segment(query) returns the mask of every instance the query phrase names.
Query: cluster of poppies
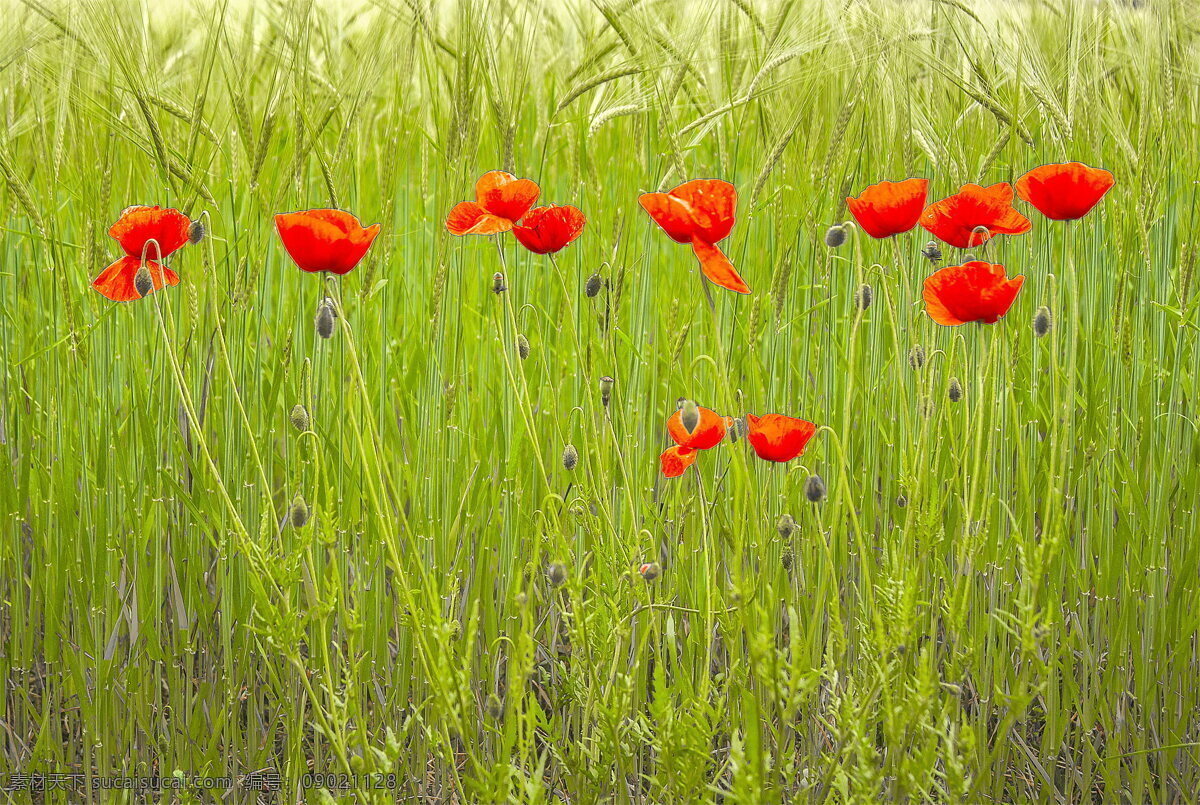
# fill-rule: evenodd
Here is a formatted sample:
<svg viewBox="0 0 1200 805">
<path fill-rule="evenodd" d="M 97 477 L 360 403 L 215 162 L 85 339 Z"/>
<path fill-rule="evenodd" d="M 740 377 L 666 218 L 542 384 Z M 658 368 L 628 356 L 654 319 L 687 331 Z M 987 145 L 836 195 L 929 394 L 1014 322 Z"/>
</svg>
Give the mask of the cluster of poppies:
<svg viewBox="0 0 1200 805">
<path fill-rule="evenodd" d="M 720 415 L 689 400 L 684 400 L 666 422 L 667 432 L 676 444 L 660 454 L 660 464 L 663 475 L 669 478 L 679 477 L 695 462 L 698 451 L 712 449 L 723 441 L 735 422 L 732 417 Z M 777 414 L 768 414 L 760 417 L 748 413 L 745 418 L 746 439 L 759 457 L 770 462 L 785 463 L 801 455 L 816 431 L 816 425 L 803 419 Z"/>
<path fill-rule="evenodd" d="M 197 243 L 203 238 L 204 230 L 202 222 L 190 220 L 187 216 L 175 209 L 163 209 L 157 206 L 131 206 L 124 211 L 107 233 L 121 246 L 124 256 L 111 264 L 93 281 L 93 287 L 104 296 L 114 301 L 131 301 L 168 285 L 174 286 L 181 282 L 178 274 L 160 262 L 189 243 Z"/>
<path fill-rule="evenodd" d="M 504 171 L 490 171 L 477 180 L 475 188 L 476 200 L 461 202 L 452 208 L 446 219 L 446 229 L 455 235 L 495 235 L 511 230 L 518 242 L 535 254 L 552 254 L 561 250 L 580 236 L 587 221 L 583 214 L 577 207 L 550 205 L 532 208 L 540 195 L 540 187 L 531 180 L 517 177 Z"/>
<path fill-rule="evenodd" d="M 1020 235 L 1032 229 L 1032 222 L 1013 206 L 1015 196 L 1030 204 L 1049 220 L 1075 220 L 1086 215 L 1114 185 L 1113 175 L 1108 171 L 1075 162 L 1043 165 L 1024 174 L 1014 186 L 1002 182 L 986 187 L 964 184 L 957 193 L 926 206 L 928 179 L 914 178 L 895 183 L 886 181 L 869 186 L 856 197 L 847 198 L 848 209 L 861 229 L 873 238 L 882 239 L 907 232 L 919 225 L 946 244 L 962 249 L 978 247 L 997 235 Z M 925 280 L 923 294 L 928 315 L 937 323 L 950 326 L 973 322 L 994 323 L 1010 309 L 1025 277 L 1008 278 L 1002 265 L 975 260 L 942 268 Z"/>
</svg>

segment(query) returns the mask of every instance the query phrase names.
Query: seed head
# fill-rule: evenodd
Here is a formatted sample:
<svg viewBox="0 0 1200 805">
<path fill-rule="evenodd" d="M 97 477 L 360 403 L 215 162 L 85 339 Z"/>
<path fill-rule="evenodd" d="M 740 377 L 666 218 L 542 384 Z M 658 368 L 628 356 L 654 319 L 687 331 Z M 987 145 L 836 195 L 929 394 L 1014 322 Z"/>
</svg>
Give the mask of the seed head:
<svg viewBox="0 0 1200 805">
<path fill-rule="evenodd" d="M 596 297 L 601 289 L 602 283 L 602 279 L 599 273 L 595 273 L 586 280 L 584 291 L 586 297 L 591 298 Z"/>
<path fill-rule="evenodd" d="M 504 273 L 500 272 L 496 272 L 493 277 L 492 288 L 492 292 L 496 294 L 500 294 L 507 290 Z"/>
<path fill-rule="evenodd" d="M 308 522 L 310 515 L 310 510 L 302 496 L 297 494 L 293 501 L 289 510 L 289 519 L 293 527 L 297 528 L 301 528 Z"/>
<path fill-rule="evenodd" d="M 310 426 L 310 418 L 305 407 L 300 404 L 296 404 L 291 410 L 289 416 L 291 423 L 296 430 L 300 432 L 305 432 L 309 430 Z"/>
<path fill-rule="evenodd" d="M 949 382 L 948 392 L 947 396 L 951 403 L 957 403 L 961 401 L 963 397 L 963 389 L 958 378 L 952 377 Z"/>
<path fill-rule="evenodd" d="M 819 475 L 812 475 L 805 481 L 804 491 L 806 498 L 813 503 L 818 503 L 825 499 L 826 495 L 826 488 L 824 483 Z"/>
<path fill-rule="evenodd" d="M 920 345 L 914 345 L 910 350 L 908 354 L 908 361 L 912 369 L 919 370 L 925 365 L 926 355 L 924 348 Z"/>
<path fill-rule="evenodd" d="M 144 297 L 153 291 L 153 283 L 151 273 L 146 265 L 142 265 L 135 274 L 134 282 L 135 288 L 140 297 Z"/>
<path fill-rule="evenodd" d="M 1048 334 L 1053 325 L 1053 319 L 1049 308 L 1045 306 L 1040 306 L 1036 312 L 1033 322 L 1033 328 L 1036 337 L 1041 338 Z"/>
<path fill-rule="evenodd" d="M 921 254 L 929 260 L 934 263 L 938 262 L 943 256 L 941 248 L 937 242 L 932 240 L 927 242 L 921 250 Z"/>
<path fill-rule="evenodd" d="M 777 530 L 781 538 L 786 539 L 790 537 L 796 530 L 796 524 L 793 518 L 790 514 L 783 514 L 779 519 L 777 525 Z"/>
<path fill-rule="evenodd" d="M 547 575 L 548 579 L 553 586 L 559 586 L 563 584 L 567 577 L 567 572 L 565 566 L 559 562 L 553 562 L 547 569 Z"/>
<path fill-rule="evenodd" d="M 873 297 L 873 292 L 872 287 L 868 284 L 864 283 L 856 290 L 855 297 L 855 306 L 864 311 L 869 308 L 872 303 Z"/>
<path fill-rule="evenodd" d="M 846 230 L 842 225 L 838 224 L 830 227 L 825 234 L 825 244 L 831 248 L 837 248 L 844 244 L 846 240 Z"/>
<path fill-rule="evenodd" d="M 652 582 L 658 579 L 661 575 L 662 570 L 659 562 L 643 563 L 639 569 L 639 573 L 646 582 Z"/>
<path fill-rule="evenodd" d="M 605 375 L 600 380 L 600 392 L 602 405 L 607 407 L 611 400 L 611 395 L 614 383 L 614 379 L 610 376 Z"/>
<path fill-rule="evenodd" d="M 790 570 L 794 563 L 794 555 L 792 551 L 788 550 L 781 555 L 781 563 L 785 570 Z"/>
<path fill-rule="evenodd" d="M 565 469 L 572 472 L 578 464 L 578 453 L 575 447 L 571 444 L 567 444 L 562 455 L 562 462 Z"/>
<path fill-rule="evenodd" d="M 333 337 L 335 313 L 332 303 L 327 299 L 319 304 L 315 320 L 315 327 L 318 335 L 325 340 Z"/>
<path fill-rule="evenodd" d="M 685 399 L 680 408 L 681 422 L 683 426 L 688 433 L 693 433 L 699 424 L 700 419 L 699 408 L 693 400 Z"/>
<path fill-rule="evenodd" d="M 516 340 L 516 344 L 519 357 L 523 360 L 528 359 L 530 352 L 530 345 L 527 338 L 523 334 L 519 334 Z"/>
<path fill-rule="evenodd" d="M 206 234 L 206 229 L 201 219 L 192 220 L 188 229 L 188 242 L 193 245 L 197 244 L 203 240 Z"/>
</svg>

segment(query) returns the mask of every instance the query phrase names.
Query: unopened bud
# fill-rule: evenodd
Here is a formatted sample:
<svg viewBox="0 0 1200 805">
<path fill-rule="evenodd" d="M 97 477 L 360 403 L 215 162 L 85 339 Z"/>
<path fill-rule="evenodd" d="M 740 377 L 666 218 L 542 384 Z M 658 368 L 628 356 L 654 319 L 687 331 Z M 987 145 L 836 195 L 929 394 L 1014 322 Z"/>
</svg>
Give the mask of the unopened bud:
<svg viewBox="0 0 1200 805">
<path fill-rule="evenodd" d="M 838 224 L 830 227 L 825 234 L 825 244 L 831 248 L 837 248 L 844 244 L 846 240 L 846 230 L 842 225 Z"/>
<path fill-rule="evenodd" d="M 963 390 L 959 380 L 952 377 L 949 382 L 947 397 L 953 403 L 957 403 L 961 401 L 963 397 Z"/>
<path fill-rule="evenodd" d="M 492 288 L 493 293 L 500 294 L 507 290 L 504 273 L 500 272 L 496 272 L 493 277 Z"/>
<path fill-rule="evenodd" d="M 519 357 L 523 360 L 528 359 L 530 352 L 530 345 L 528 339 L 523 334 L 519 334 L 516 340 L 516 344 Z"/>
<path fill-rule="evenodd" d="M 151 274 L 147 266 L 143 264 L 138 270 L 135 275 L 134 282 L 135 289 L 140 297 L 144 297 L 153 291 L 153 283 Z"/>
<path fill-rule="evenodd" d="M 611 376 L 603 376 L 600 380 L 600 392 L 602 405 L 606 407 L 610 404 L 612 391 L 613 390 L 614 380 Z"/>
<path fill-rule="evenodd" d="M 188 230 L 188 241 L 193 245 L 197 244 L 203 240 L 206 234 L 206 229 L 201 218 L 191 221 Z"/>
<path fill-rule="evenodd" d="M 824 483 L 820 476 L 816 475 L 811 475 L 806 481 L 804 487 L 804 492 L 807 499 L 813 503 L 818 503 L 825 499 L 826 495 L 826 488 Z"/>
<path fill-rule="evenodd" d="M 796 524 L 794 518 L 788 514 L 783 514 L 779 519 L 777 525 L 777 530 L 781 538 L 786 539 L 790 537 L 796 530 Z"/>
<path fill-rule="evenodd" d="M 595 273 L 586 280 L 584 291 L 585 295 L 589 298 L 593 298 L 598 295 L 602 285 L 602 279 L 599 273 Z"/>
<path fill-rule="evenodd" d="M 335 313 L 332 303 L 327 299 L 319 304 L 315 320 L 315 327 L 318 335 L 325 340 L 333 337 Z"/>
<path fill-rule="evenodd" d="M 289 416 L 290 421 L 297 431 L 304 432 L 308 431 L 310 427 L 310 419 L 307 411 L 304 406 L 300 404 L 296 404 L 291 410 Z"/>
<path fill-rule="evenodd" d="M 579 457 L 576 448 L 569 443 L 564 449 L 562 456 L 562 462 L 565 469 L 571 472 L 577 466 Z"/>
<path fill-rule="evenodd" d="M 555 586 L 559 586 L 563 584 L 567 577 L 567 572 L 565 567 L 562 563 L 556 562 L 549 565 L 547 572 L 547 576 L 551 584 Z"/>
<path fill-rule="evenodd" d="M 914 345 L 910 350 L 908 354 L 908 361 L 912 369 L 917 370 L 921 369 L 924 365 L 926 360 L 926 354 L 924 348 L 920 345 Z"/>
<path fill-rule="evenodd" d="M 1053 325 L 1053 321 L 1051 313 L 1048 307 L 1044 306 L 1040 306 L 1036 312 L 1033 322 L 1033 328 L 1036 337 L 1041 338 L 1048 334 Z"/>
<path fill-rule="evenodd" d="M 297 494 L 289 510 L 289 519 L 293 527 L 297 528 L 301 528 L 308 522 L 310 515 L 310 511 L 305 501 L 301 495 Z"/>
<path fill-rule="evenodd" d="M 943 255 L 941 248 L 937 242 L 931 240 L 925 244 L 921 251 L 922 255 L 932 262 L 940 261 Z"/>
<path fill-rule="evenodd" d="M 865 311 L 871 305 L 873 298 L 873 291 L 871 285 L 863 283 L 856 291 L 855 296 L 855 303 L 858 308 Z"/>
<path fill-rule="evenodd" d="M 639 573 L 646 582 L 652 582 L 658 579 L 661 575 L 661 565 L 657 562 L 643 563 L 639 569 Z"/>
</svg>

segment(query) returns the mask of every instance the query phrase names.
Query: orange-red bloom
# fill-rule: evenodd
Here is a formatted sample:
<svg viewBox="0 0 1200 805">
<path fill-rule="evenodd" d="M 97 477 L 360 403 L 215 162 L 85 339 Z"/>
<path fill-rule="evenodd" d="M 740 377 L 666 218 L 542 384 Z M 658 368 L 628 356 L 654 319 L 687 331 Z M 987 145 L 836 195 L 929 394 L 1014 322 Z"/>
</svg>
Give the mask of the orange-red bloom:
<svg viewBox="0 0 1200 805">
<path fill-rule="evenodd" d="M 683 422 L 681 411 L 677 411 L 667 419 L 667 431 L 677 446 L 668 449 L 660 455 L 660 464 L 664 475 L 669 478 L 680 476 L 695 460 L 697 451 L 709 449 L 721 443 L 725 436 L 731 421 L 729 417 L 724 417 L 707 408 L 697 406 L 699 417 L 694 429 L 689 431 Z"/>
<path fill-rule="evenodd" d="M 1024 276 L 1007 279 L 1004 266 L 980 261 L 972 261 L 963 265 L 943 267 L 925 280 L 923 294 L 929 316 L 939 324 L 951 326 L 974 321 L 994 323 L 1009 310 L 1024 281 Z"/>
<path fill-rule="evenodd" d="M 315 209 L 275 215 L 276 226 L 285 248 L 299 268 L 307 272 L 330 272 L 340 275 L 348 273 L 362 260 L 380 230 L 379 224 L 364 228 L 356 217 L 342 210 L 330 209 Z"/>
<path fill-rule="evenodd" d="M 846 199 L 849 210 L 862 229 L 871 237 L 879 239 L 906 232 L 914 228 L 926 206 L 928 180 L 920 178 L 911 178 L 900 182 L 883 181 L 869 186 L 856 197 L 850 197 Z"/>
<path fill-rule="evenodd" d="M 452 234 L 460 236 L 469 234 L 488 235 L 509 231 L 516 225 L 537 200 L 540 194 L 540 186 L 528 179 L 520 179 L 505 171 L 491 171 L 483 175 L 476 183 L 476 202 L 460 202 L 451 209 L 446 221 L 446 227 Z"/>
<path fill-rule="evenodd" d="M 655 222 L 676 242 L 691 244 L 698 259 L 704 276 L 717 285 L 741 293 L 749 293 L 750 289 L 727 258 L 715 245 L 729 234 L 735 222 L 737 194 L 733 184 L 715 179 L 698 179 L 683 184 L 666 193 L 649 193 L 641 195 L 638 201 Z"/>
<path fill-rule="evenodd" d="M 1013 188 L 1007 183 L 998 183 L 986 188 L 973 184 L 962 185 L 959 192 L 928 206 L 920 217 L 921 225 L 939 239 L 957 248 L 969 248 L 981 245 L 997 234 L 1021 234 L 1031 229 L 1031 222 L 1013 207 Z M 986 232 L 976 232 L 981 226 Z"/>
<path fill-rule="evenodd" d="M 132 301 L 142 297 L 136 286 L 136 276 L 143 263 L 140 257 L 125 256 L 107 267 L 92 283 L 93 287 L 104 296 L 113 301 Z M 176 272 L 157 262 L 148 260 L 144 263 L 150 275 L 153 290 L 158 291 L 165 285 L 179 285 L 180 279 Z"/>
<path fill-rule="evenodd" d="M 778 414 L 768 414 L 760 417 L 747 413 L 746 418 L 748 427 L 747 440 L 760 458 L 775 462 L 786 462 L 802 454 L 808 443 L 816 431 L 816 425 L 805 420 Z"/>
<path fill-rule="evenodd" d="M 109 230 L 109 235 L 117 241 L 127 256 L 159 260 L 167 257 L 187 243 L 191 222 L 185 214 L 173 208 L 163 209 L 157 206 L 133 206 L 126 209 Z"/>
<path fill-rule="evenodd" d="M 566 247 L 581 234 L 586 223 L 586 219 L 581 211 L 573 206 L 560 206 L 550 205 L 531 209 L 525 214 L 521 223 L 513 228 L 513 233 L 517 240 L 528 249 L 537 254 L 555 253 Z"/>
<path fill-rule="evenodd" d="M 1016 192 L 1019 197 L 1032 205 L 1048 218 L 1055 220 L 1073 220 L 1085 216 L 1115 184 L 1112 173 L 1104 169 L 1094 168 L 1078 162 L 1044 165 L 1030 171 L 1016 181 Z"/>
</svg>

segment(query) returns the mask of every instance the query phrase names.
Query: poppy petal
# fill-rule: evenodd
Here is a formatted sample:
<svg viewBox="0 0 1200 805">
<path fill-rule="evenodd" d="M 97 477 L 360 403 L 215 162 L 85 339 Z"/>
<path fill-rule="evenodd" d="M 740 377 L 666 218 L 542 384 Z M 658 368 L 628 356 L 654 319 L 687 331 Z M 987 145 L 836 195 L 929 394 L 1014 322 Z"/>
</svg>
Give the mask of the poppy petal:
<svg viewBox="0 0 1200 805">
<path fill-rule="evenodd" d="M 862 229 L 873 238 L 880 239 L 909 231 L 916 226 L 926 205 L 928 179 L 912 178 L 899 182 L 883 181 L 866 187 L 858 197 L 850 197 L 846 199 L 849 210 Z"/>
<path fill-rule="evenodd" d="M 759 417 L 748 413 L 746 419 L 748 427 L 747 440 L 760 458 L 777 463 L 787 462 L 802 454 L 808 443 L 816 432 L 815 424 L 802 419 L 778 414 L 769 414 Z"/>
<path fill-rule="evenodd" d="M 668 449 L 660 455 L 660 464 L 663 475 L 668 478 L 680 477 L 696 459 L 696 450 L 680 446 L 676 446 Z"/>
<path fill-rule="evenodd" d="M 708 243 L 715 244 L 728 236 L 734 224 L 737 199 L 736 188 L 730 182 L 714 179 L 699 179 L 687 182 L 670 191 L 670 195 L 688 206 L 698 234 Z"/>
<path fill-rule="evenodd" d="M 920 217 L 921 225 L 944 242 L 959 248 L 971 248 L 982 244 L 997 234 L 1022 234 L 1032 227 L 1030 220 L 1012 207 L 1013 189 L 1006 183 L 998 183 L 986 188 L 972 184 L 963 185 L 958 192 L 927 207 Z"/>
<path fill-rule="evenodd" d="M 1091 167 L 1078 162 L 1043 165 L 1030 171 L 1016 181 L 1016 191 L 1019 197 L 1032 205 L 1048 218 L 1055 220 L 1074 220 L 1084 217 L 1114 185 L 1113 174 L 1107 170 Z"/>
<path fill-rule="evenodd" d="M 521 225 L 514 227 L 514 235 L 519 242 L 532 252 L 539 254 L 555 253 L 564 248 L 576 239 L 582 232 L 586 223 L 586 219 L 581 211 L 572 206 L 560 206 L 550 205 L 533 209 L 525 215 Z"/>
<path fill-rule="evenodd" d="M 513 222 L 519 221 L 537 200 L 540 194 L 540 188 L 536 183 L 528 179 L 519 179 L 512 174 L 502 171 L 490 171 L 482 176 L 476 183 L 476 200 L 485 212 Z"/>
<path fill-rule="evenodd" d="M 460 202 L 450 212 L 446 221 L 446 228 L 454 235 L 461 236 L 470 234 L 475 235 L 492 235 L 508 231 L 513 228 L 513 221 L 488 213 L 476 202 Z"/>
<path fill-rule="evenodd" d="M 140 259 L 144 255 L 149 259 L 163 259 L 179 249 L 188 242 L 190 219 L 180 211 L 171 208 L 163 209 L 157 206 L 134 206 L 126 209 L 109 230 L 109 235 L 117 241 L 126 255 Z"/>
<path fill-rule="evenodd" d="M 717 247 L 698 238 L 693 238 L 692 242 L 695 253 L 700 263 L 702 272 L 707 279 L 723 288 L 744 294 L 750 293 L 750 289 L 729 260 Z"/>
<path fill-rule="evenodd" d="M 682 412 L 676 411 L 667 419 L 667 430 L 672 439 L 680 446 L 692 449 L 709 449 L 721 443 L 726 434 L 729 424 L 726 418 L 707 408 L 698 406 L 700 417 L 695 429 L 689 432 L 682 422 Z"/>
<path fill-rule="evenodd" d="M 362 260 L 380 230 L 379 224 L 364 228 L 355 216 L 340 210 L 318 209 L 275 215 L 276 226 L 285 248 L 298 267 L 307 272 L 329 272 L 340 275 L 348 273 Z"/>
<path fill-rule="evenodd" d="M 136 288 L 136 276 L 143 263 L 139 257 L 125 256 L 108 266 L 92 283 L 92 287 L 109 300 L 122 302 L 131 301 L 141 298 Z M 146 265 L 151 277 L 153 290 L 157 291 L 166 285 L 174 286 L 179 284 L 180 278 L 174 271 L 155 261 L 146 261 Z"/>
<path fill-rule="evenodd" d="M 1023 275 L 1008 279 L 1003 266 L 982 261 L 972 261 L 959 266 L 949 266 L 939 270 L 925 280 L 923 294 L 928 315 L 938 324 L 953 326 L 969 322 L 995 323 L 1010 309 L 1024 281 Z"/>
<path fill-rule="evenodd" d="M 690 243 L 696 227 L 689 206 L 680 200 L 666 193 L 649 193 L 639 196 L 639 203 L 659 226 L 675 241 L 681 243 Z"/>
</svg>

